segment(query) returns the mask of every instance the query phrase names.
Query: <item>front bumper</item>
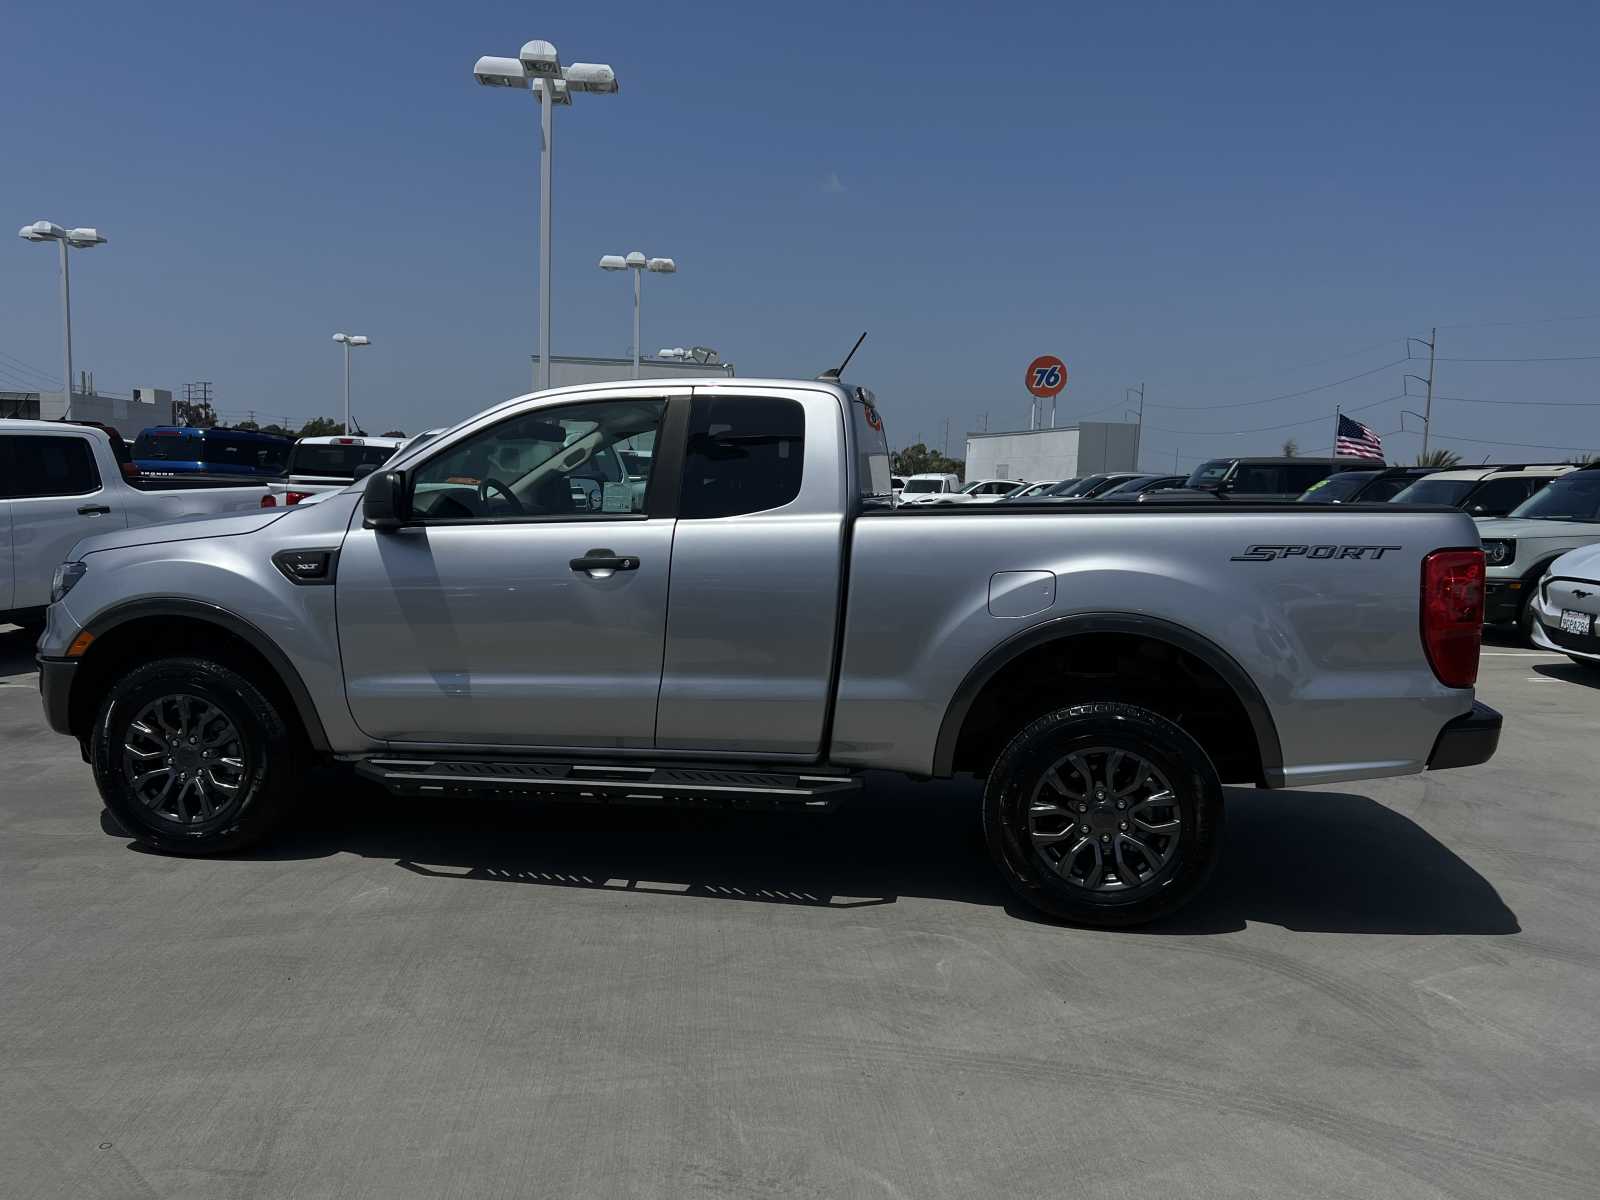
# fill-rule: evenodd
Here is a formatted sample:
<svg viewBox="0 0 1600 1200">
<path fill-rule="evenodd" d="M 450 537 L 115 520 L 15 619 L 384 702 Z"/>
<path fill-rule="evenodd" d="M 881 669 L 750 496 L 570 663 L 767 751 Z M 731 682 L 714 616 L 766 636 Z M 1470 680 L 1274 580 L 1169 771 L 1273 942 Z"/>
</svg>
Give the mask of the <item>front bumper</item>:
<svg viewBox="0 0 1600 1200">
<path fill-rule="evenodd" d="M 1452 719 L 1440 730 L 1427 762 L 1427 769 L 1443 769 L 1477 765 L 1490 759 L 1496 752 L 1503 722 L 1501 713 L 1476 700 L 1471 712 Z"/>
<path fill-rule="evenodd" d="M 1533 589 L 1520 579 L 1500 580 L 1489 578 L 1485 584 L 1485 607 L 1484 620 L 1486 624 L 1515 624 L 1519 618 L 1523 597 Z"/>
<path fill-rule="evenodd" d="M 70 735 L 70 694 L 79 662 L 75 659 L 57 659 L 40 657 L 38 661 L 40 691 L 47 723 L 56 732 Z"/>
</svg>

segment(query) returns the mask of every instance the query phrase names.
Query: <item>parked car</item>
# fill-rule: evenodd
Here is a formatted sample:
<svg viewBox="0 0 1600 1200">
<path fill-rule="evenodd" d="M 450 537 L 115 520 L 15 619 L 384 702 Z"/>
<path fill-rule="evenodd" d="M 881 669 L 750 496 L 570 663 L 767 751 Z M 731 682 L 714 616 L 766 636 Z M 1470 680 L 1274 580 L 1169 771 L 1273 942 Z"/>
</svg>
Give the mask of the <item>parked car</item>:
<svg viewBox="0 0 1600 1200">
<path fill-rule="evenodd" d="M 1164 502 L 1201 498 L 1263 502 L 1287 502 L 1296 500 L 1308 487 L 1338 472 L 1372 467 L 1372 460 L 1358 458 L 1316 459 L 1301 457 L 1243 457 L 1212 459 L 1198 466 L 1178 489 L 1157 489 L 1143 493 L 1139 500 Z"/>
<path fill-rule="evenodd" d="M 1554 560 L 1572 549 L 1600 542 L 1600 467 L 1587 467 L 1569 472 L 1547 484 L 1503 519 L 1480 519 L 1477 524 L 1487 562 L 1485 623 L 1518 624 L 1531 636 L 1535 615 L 1529 604 L 1539 582 Z"/>
<path fill-rule="evenodd" d="M 1319 504 L 1368 503 L 1388 501 L 1416 481 L 1436 472 L 1438 467 L 1400 467 L 1346 470 L 1322 479 L 1308 487 L 1298 499 L 1298 503 Z"/>
<path fill-rule="evenodd" d="M 317 493 L 338 490 L 380 466 L 410 439 L 406 438 L 340 435 L 301 438 L 294 443 L 288 457 L 285 483 L 273 489 L 274 504 L 294 505 Z"/>
<path fill-rule="evenodd" d="M 905 486 L 905 478 L 898 475 L 891 475 L 891 493 L 894 497 L 898 498 Z"/>
<path fill-rule="evenodd" d="M 1112 487 L 1139 477 L 1138 472 L 1112 472 L 1087 475 L 1076 480 L 1065 481 L 1035 499 L 1044 502 L 1074 501 L 1091 499 Z"/>
<path fill-rule="evenodd" d="M 1565 653 L 1577 664 L 1600 672 L 1600 542 L 1565 553 L 1552 562 L 1529 601 L 1533 617 L 1530 626 L 1533 643 L 1540 647 Z"/>
<path fill-rule="evenodd" d="M 1025 481 L 1002 479 L 979 479 L 966 484 L 956 494 L 939 496 L 934 503 L 970 503 L 991 504 L 1015 494 L 1028 486 Z"/>
<path fill-rule="evenodd" d="M 938 497 L 950 495 L 959 491 L 961 485 L 959 477 L 952 473 L 920 473 L 906 477 L 904 486 L 900 495 L 900 503 L 905 504 L 926 503 Z"/>
<path fill-rule="evenodd" d="M 1149 491 L 1181 486 L 1187 480 L 1185 476 L 1167 476 L 1151 474 L 1132 478 L 1116 484 L 1097 494 L 1092 498 L 1097 502 L 1111 503 L 1136 501 L 1140 495 Z"/>
<path fill-rule="evenodd" d="M 1459 508 L 1476 517 L 1500 517 L 1506 515 L 1555 479 L 1573 470 L 1572 464 L 1534 464 L 1530 465 L 1491 465 L 1437 471 L 1411 484 L 1393 497 L 1396 502 L 1408 504 L 1433 504 Z"/>
<path fill-rule="evenodd" d="M 142 474 L 161 475 L 195 473 L 263 478 L 284 477 L 292 440 L 283 436 L 246 430 L 184 426 L 154 426 L 141 431 L 135 441 L 132 453 L 133 462 Z"/>
<path fill-rule="evenodd" d="M 1494 752 L 1501 718 L 1475 700 L 1484 558 L 1464 513 L 1426 509 L 1260 512 L 1207 502 L 1146 509 L 891 506 L 887 443 L 870 392 L 832 382 L 710 378 L 677 382 L 666 399 L 657 380 L 604 383 L 524 396 L 489 409 L 321 503 L 87 539 L 69 554 L 40 648 L 42 702 L 51 727 L 79 740 L 112 815 L 144 846 L 188 855 L 234 851 L 263 837 L 305 797 L 304 772 L 317 761 L 344 767 L 394 792 L 449 805 L 517 798 L 823 810 L 850 796 L 866 769 L 985 779 L 981 810 L 990 852 L 1021 899 L 1052 915 L 1095 925 L 1131 925 L 1180 908 L 1201 889 L 1221 850 L 1224 781 L 1308 787 L 1482 762 Z M 572 511 L 571 488 L 597 454 L 649 432 L 659 440 L 643 495 L 606 487 L 600 508 Z"/>
<path fill-rule="evenodd" d="M 214 486 L 195 479 L 155 479 L 125 476 L 107 431 L 83 424 L 40 420 L 0 419 L 0 621 L 30 626 L 40 623 L 51 595 L 52 575 L 77 541 L 108 528 L 120 530 L 173 521 L 183 517 L 256 509 L 266 489 L 264 483 L 249 480 L 227 481 Z M 148 531 L 129 535 L 149 540 Z"/>
</svg>

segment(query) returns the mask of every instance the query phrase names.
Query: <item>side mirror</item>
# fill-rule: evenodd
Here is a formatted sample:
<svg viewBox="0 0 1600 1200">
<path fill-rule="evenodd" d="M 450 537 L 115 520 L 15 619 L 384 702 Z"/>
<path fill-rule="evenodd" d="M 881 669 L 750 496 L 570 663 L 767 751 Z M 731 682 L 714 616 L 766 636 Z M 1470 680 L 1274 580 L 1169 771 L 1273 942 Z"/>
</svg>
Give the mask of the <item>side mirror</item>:
<svg viewBox="0 0 1600 1200">
<path fill-rule="evenodd" d="M 358 481 L 370 475 L 377 469 L 376 465 L 368 463 L 363 463 L 355 468 L 353 474 L 353 481 Z"/>
<path fill-rule="evenodd" d="M 405 472 L 397 470 L 374 473 L 369 476 L 363 495 L 363 524 L 367 528 L 382 532 L 390 532 L 400 529 L 409 522 L 410 514 L 408 481 Z"/>
</svg>

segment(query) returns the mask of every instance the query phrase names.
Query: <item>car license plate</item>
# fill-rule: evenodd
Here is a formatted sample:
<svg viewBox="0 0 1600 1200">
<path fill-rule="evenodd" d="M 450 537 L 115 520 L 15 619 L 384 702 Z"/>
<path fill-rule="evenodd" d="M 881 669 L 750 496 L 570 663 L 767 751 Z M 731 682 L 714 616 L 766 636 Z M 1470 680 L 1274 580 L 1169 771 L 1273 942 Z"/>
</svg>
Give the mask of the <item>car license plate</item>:
<svg viewBox="0 0 1600 1200">
<path fill-rule="evenodd" d="M 1560 619 L 1560 627 L 1563 632 L 1583 636 L 1590 636 L 1593 626 L 1593 618 L 1591 614 L 1578 612 L 1570 610 L 1563 610 Z"/>
</svg>

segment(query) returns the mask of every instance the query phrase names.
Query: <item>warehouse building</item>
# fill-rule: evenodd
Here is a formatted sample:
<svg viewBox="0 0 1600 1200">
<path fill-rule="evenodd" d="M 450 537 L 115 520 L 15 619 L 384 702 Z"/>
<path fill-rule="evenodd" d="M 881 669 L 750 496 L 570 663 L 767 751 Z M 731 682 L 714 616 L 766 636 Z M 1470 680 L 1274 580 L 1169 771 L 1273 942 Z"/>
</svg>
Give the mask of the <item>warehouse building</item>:
<svg viewBox="0 0 1600 1200">
<path fill-rule="evenodd" d="M 1038 481 L 1074 478 L 1100 472 L 1137 470 L 1138 428 L 1134 423 L 1084 422 L 1075 425 L 1010 432 L 970 432 L 966 438 L 965 479 L 998 478 Z"/>
</svg>

